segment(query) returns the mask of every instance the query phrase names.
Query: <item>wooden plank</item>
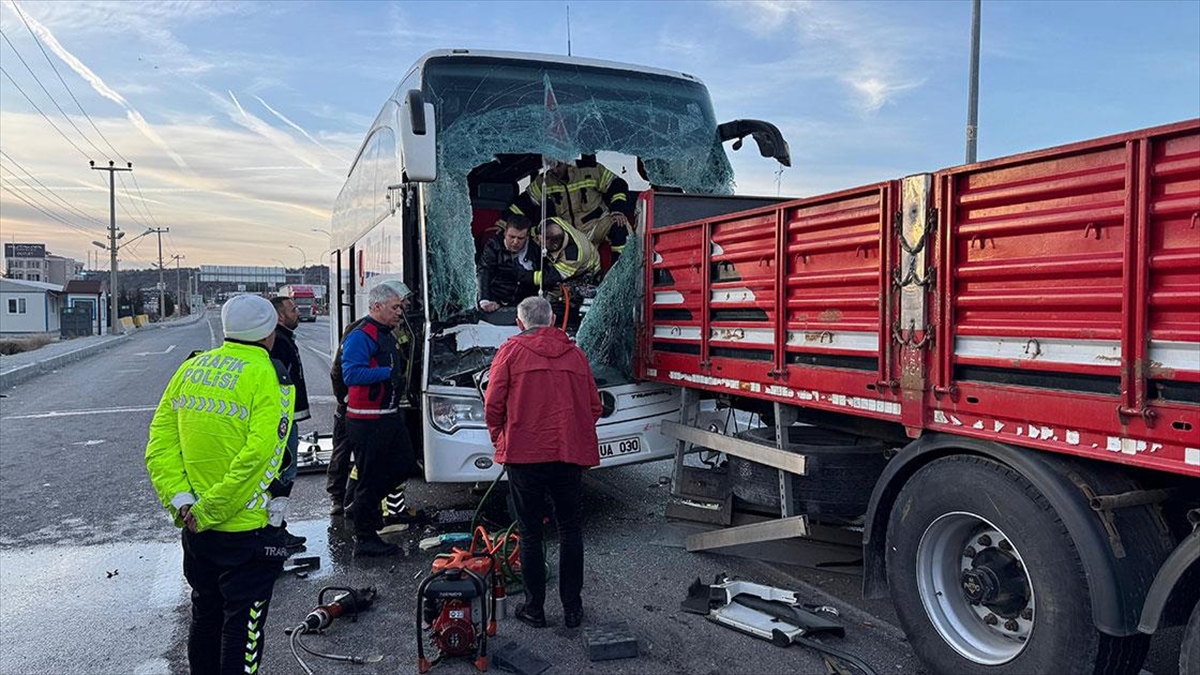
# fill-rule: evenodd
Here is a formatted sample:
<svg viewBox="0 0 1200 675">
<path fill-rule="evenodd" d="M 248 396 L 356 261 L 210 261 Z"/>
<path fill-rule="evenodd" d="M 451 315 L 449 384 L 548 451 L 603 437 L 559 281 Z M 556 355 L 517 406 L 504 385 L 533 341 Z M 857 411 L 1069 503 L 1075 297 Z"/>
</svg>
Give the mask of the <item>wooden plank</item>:
<svg viewBox="0 0 1200 675">
<path fill-rule="evenodd" d="M 691 427 L 687 427 L 675 422 L 662 421 L 661 432 L 666 436 L 752 461 L 799 475 L 806 475 L 806 457 L 801 454 L 783 451 L 773 447 Z"/>
<path fill-rule="evenodd" d="M 688 537 L 686 541 L 686 549 L 691 552 L 759 542 L 772 541 L 807 536 L 807 516 L 801 515 L 788 518 L 768 521 L 696 534 Z"/>
</svg>

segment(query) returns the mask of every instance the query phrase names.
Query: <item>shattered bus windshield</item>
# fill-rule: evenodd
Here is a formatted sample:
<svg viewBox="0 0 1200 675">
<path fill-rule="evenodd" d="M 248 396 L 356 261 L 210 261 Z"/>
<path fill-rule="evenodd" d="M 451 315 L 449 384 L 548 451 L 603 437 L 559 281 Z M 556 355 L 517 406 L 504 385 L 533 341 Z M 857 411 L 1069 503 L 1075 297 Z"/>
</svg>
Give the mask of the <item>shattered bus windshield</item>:
<svg viewBox="0 0 1200 675">
<path fill-rule="evenodd" d="M 496 58 L 451 56 L 428 60 L 421 80 L 426 100 L 434 104 L 438 137 L 438 178 L 426 191 L 426 222 L 430 311 L 435 337 L 440 329 L 458 335 L 457 344 L 436 340 L 431 344 L 430 383 L 463 385 L 462 376 L 485 368 L 501 339 L 490 345 L 487 338 L 462 339 L 467 323 L 480 323 L 476 311 L 476 240 L 471 228 L 480 197 L 472 194 L 468 177 L 476 168 L 514 156 L 570 161 L 584 155 L 614 153 L 642 159 L 650 184 L 676 187 L 690 193 L 731 194 L 733 174 L 719 141 L 709 95 L 702 84 L 681 76 L 572 64 Z M 576 335 L 601 382 L 629 381 L 638 270 L 642 261 L 635 236 L 622 257 L 607 274 Z"/>
</svg>

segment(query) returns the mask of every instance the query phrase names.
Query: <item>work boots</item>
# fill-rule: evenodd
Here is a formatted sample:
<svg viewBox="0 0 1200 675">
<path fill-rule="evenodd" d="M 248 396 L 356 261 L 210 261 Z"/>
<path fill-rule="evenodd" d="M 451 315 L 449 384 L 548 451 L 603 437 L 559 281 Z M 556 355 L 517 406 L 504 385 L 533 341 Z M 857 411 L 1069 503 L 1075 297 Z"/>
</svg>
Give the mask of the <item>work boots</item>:
<svg viewBox="0 0 1200 675">
<path fill-rule="evenodd" d="M 375 536 L 365 535 L 355 535 L 354 553 L 355 557 L 369 557 L 388 556 L 398 554 L 400 550 L 399 546 L 384 541 L 376 535 Z"/>
</svg>

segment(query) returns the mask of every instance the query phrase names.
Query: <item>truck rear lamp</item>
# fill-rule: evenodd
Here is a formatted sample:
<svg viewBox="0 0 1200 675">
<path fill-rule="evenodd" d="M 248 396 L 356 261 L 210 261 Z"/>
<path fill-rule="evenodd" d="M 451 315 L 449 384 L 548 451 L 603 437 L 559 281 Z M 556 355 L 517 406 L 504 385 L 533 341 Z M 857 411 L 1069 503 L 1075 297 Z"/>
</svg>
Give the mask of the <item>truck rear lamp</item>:
<svg viewBox="0 0 1200 675">
<path fill-rule="evenodd" d="M 435 428 L 444 433 L 451 434 L 462 428 L 486 428 L 484 408 L 483 401 L 478 399 L 439 397 L 430 397 L 430 410 L 431 422 Z"/>
</svg>

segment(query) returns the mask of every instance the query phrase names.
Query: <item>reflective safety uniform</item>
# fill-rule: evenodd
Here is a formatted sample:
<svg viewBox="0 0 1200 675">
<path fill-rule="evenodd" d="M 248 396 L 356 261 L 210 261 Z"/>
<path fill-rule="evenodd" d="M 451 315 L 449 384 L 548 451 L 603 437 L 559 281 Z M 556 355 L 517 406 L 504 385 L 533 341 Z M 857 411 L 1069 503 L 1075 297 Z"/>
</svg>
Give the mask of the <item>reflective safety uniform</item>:
<svg viewBox="0 0 1200 675">
<path fill-rule="evenodd" d="M 256 673 L 261 665 L 266 636 L 264 627 L 274 584 L 289 554 L 281 528 L 268 526 L 272 484 L 276 486 L 294 413 L 295 391 L 282 364 L 272 361 L 263 345 L 227 340 L 221 347 L 188 358 L 174 374 L 161 399 L 152 422 L 145 460 L 155 491 L 180 528 L 184 525 L 178 511 L 187 504 L 196 521 L 197 532 L 182 528 L 183 572 L 192 590 L 192 609 L 188 640 L 190 673 Z"/>
<path fill-rule="evenodd" d="M 187 500 L 181 495 L 191 495 L 195 502 L 191 508 L 200 531 L 210 529 L 233 532 L 253 530 L 267 526 L 268 488 L 280 473 L 287 436 L 293 421 L 295 391 L 282 368 L 278 369 L 262 345 L 227 341 L 221 347 L 195 356 L 181 365 L 166 388 L 153 419 L 145 459 L 150 476 L 161 501 L 181 527 L 177 511 Z"/>
<path fill-rule="evenodd" d="M 547 266 L 534 268 L 534 285 L 547 289 L 556 288 L 561 282 L 583 279 L 600 271 L 600 257 L 596 248 L 586 236 L 561 218 L 555 217 L 548 219 L 559 225 L 565 234 L 565 245 L 556 253 L 547 253 Z"/>
<path fill-rule="evenodd" d="M 509 208 L 512 213 L 527 216 L 536 223 L 548 214 L 565 220 L 577 230 L 585 234 L 595 247 L 608 239 L 615 253 L 622 252 L 628 234 L 622 226 L 613 231 L 612 213 L 621 212 L 633 223 L 633 204 L 629 198 L 627 183 L 602 165 L 593 163 L 580 166 L 568 166 L 565 179 L 551 172 L 545 172 L 534 179 L 526 190 Z M 544 195 L 547 205 L 547 214 L 542 214 L 541 205 Z"/>
</svg>

